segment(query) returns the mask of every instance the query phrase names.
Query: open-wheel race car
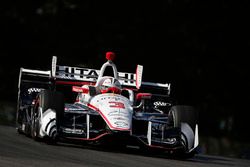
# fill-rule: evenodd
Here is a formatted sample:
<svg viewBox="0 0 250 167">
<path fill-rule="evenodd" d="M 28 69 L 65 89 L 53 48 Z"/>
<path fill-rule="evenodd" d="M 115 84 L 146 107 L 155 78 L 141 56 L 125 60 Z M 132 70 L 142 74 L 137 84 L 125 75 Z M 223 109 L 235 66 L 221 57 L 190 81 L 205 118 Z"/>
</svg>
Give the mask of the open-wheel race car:
<svg viewBox="0 0 250 167">
<path fill-rule="evenodd" d="M 106 53 L 107 62 L 103 64 L 100 70 L 86 68 L 57 65 L 57 57 L 53 56 L 52 61 L 52 69 L 48 71 L 35 70 L 22 68 L 20 70 L 18 89 L 17 113 L 16 117 L 17 129 L 19 133 L 23 133 L 31 137 L 36 140 L 41 139 L 54 143 L 58 141 L 72 141 L 92 143 L 103 143 L 107 142 L 123 145 L 137 145 L 141 148 L 156 149 L 163 150 L 167 152 L 193 156 L 198 144 L 198 129 L 197 112 L 190 106 L 178 105 L 174 105 L 170 99 L 170 83 L 166 84 L 142 81 L 143 66 L 137 64 L 136 73 L 118 72 L 116 66 L 113 62 L 115 55 L 112 51 Z M 112 73 L 107 75 L 108 71 Z"/>
</svg>

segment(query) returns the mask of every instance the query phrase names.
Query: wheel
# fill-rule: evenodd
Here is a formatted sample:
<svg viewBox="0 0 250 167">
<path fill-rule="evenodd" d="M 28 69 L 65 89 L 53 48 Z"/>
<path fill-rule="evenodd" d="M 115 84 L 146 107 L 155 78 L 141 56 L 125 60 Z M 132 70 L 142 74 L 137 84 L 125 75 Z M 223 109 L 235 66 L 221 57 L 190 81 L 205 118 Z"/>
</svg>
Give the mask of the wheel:
<svg viewBox="0 0 250 167">
<path fill-rule="evenodd" d="M 36 140 L 39 138 L 45 138 L 52 143 L 51 141 L 57 139 L 57 130 L 59 126 L 61 118 L 62 118 L 64 110 L 64 98 L 62 94 L 63 93 L 47 90 L 42 90 L 38 95 L 36 99 L 36 103 L 34 107 L 32 117 L 31 136 Z M 48 110 L 48 109 L 55 110 L 56 112 L 56 118 L 53 118 L 53 121 L 55 125 L 53 127 L 52 125 L 50 129 L 47 129 L 47 136 L 44 136 L 44 134 L 41 135 L 40 132 L 42 121 L 42 116 L 40 116 Z M 53 122 L 51 121 L 48 124 Z"/>
<path fill-rule="evenodd" d="M 27 120 L 29 120 L 29 116 L 26 114 L 29 114 L 30 108 L 28 107 L 26 108 L 22 109 L 24 110 L 19 110 L 18 114 L 17 123 L 17 131 L 19 134 L 23 134 L 27 136 L 30 136 L 30 126 L 31 126 L 29 121 Z"/>
<path fill-rule="evenodd" d="M 193 130 L 197 122 L 198 117 L 197 113 L 194 108 L 195 107 L 189 106 L 175 105 L 177 106 L 172 106 L 169 112 L 169 115 L 174 124 L 174 127 L 181 127 L 181 123 L 184 122 L 188 123 L 192 128 Z"/>
<path fill-rule="evenodd" d="M 36 141 L 38 141 L 40 138 L 39 134 L 40 130 L 40 121 L 41 115 L 39 105 L 39 99 L 37 99 L 36 103 L 32 112 L 31 113 L 31 123 L 30 136 Z"/>
<path fill-rule="evenodd" d="M 17 128 L 17 132 L 20 134 L 24 134 L 23 127 L 22 128 L 23 124 L 24 120 L 25 122 L 24 118 L 24 114 L 23 110 L 20 110 L 16 113 L 18 113 L 17 116 L 16 122 Z"/>
<path fill-rule="evenodd" d="M 195 151 L 189 151 L 194 147 L 195 137 L 195 132 L 196 126 L 198 122 L 198 117 L 197 113 L 193 107 L 189 106 L 176 105 L 178 106 L 172 106 L 169 112 L 169 124 L 176 128 L 179 128 L 180 130 L 180 141 L 183 146 L 184 146 L 184 150 L 182 151 L 183 155 L 181 156 L 186 157 L 190 157 L 194 156 Z"/>
</svg>

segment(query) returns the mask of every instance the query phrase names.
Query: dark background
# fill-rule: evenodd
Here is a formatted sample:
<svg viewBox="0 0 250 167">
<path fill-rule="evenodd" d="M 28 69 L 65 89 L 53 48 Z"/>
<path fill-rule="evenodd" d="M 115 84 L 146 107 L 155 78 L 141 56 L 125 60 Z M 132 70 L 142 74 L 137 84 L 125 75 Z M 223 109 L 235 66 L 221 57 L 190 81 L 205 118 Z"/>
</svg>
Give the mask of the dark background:
<svg viewBox="0 0 250 167">
<path fill-rule="evenodd" d="M 52 56 L 56 54 L 60 65 L 87 65 L 94 68 L 99 68 L 105 61 L 105 51 L 114 51 L 117 56 L 115 62 L 119 71 L 134 72 L 137 63 L 144 66 L 143 81 L 170 82 L 172 86 L 172 96 L 181 104 L 194 105 L 199 111 L 201 143 L 201 152 L 215 154 L 243 157 L 249 157 L 249 145 L 250 137 L 248 120 L 249 112 L 249 63 L 248 59 L 250 42 L 249 37 L 249 1 L 223 1 L 215 0 L 204 2 L 192 0 L 178 1 L 171 0 L 147 1 L 129 1 L 59 0 L 25 0 L 21 1 L 15 0 L 3 0 L 0 6 L 1 17 L 0 40 L 0 74 L 1 78 L 0 89 L 0 100 L 2 105 L 16 102 L 18 75 L 20 67 L 49 70 Z"/>
</svg>

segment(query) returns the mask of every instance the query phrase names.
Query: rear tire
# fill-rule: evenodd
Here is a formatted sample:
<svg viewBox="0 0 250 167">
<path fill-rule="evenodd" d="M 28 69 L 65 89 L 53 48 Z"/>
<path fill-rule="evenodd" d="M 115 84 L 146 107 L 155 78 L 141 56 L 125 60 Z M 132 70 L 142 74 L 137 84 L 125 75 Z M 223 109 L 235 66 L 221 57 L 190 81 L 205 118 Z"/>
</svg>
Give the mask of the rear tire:
<svg viewBox="0 0 250 167">
<path fill-rule="evenodd" d="M 39 118 L 37 115 L 36 117 L 34 112 L 32 116 L 31 132 L 31 136 L 35 141 L 39 141 L 40 137 L 39 136 L 40 126 L 38 120 L 39 122 Z"/>
<path fill-rule="evenodd" d="M 24 111 L 23 110 L 19 110 L 17 116 L 17 122 L 16 120 L 17 128 L 17 132 L 20 134 L 24 134 L 23 127 L 22 128 L 24 121 L 25 123 Z"/>
</svg>

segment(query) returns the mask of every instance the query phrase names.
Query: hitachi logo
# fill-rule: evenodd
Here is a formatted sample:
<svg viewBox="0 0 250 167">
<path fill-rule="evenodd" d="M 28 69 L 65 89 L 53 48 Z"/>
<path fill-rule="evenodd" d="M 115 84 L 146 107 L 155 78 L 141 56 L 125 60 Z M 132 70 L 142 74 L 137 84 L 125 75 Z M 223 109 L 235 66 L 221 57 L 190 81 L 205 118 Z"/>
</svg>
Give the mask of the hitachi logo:
<svg viewBox="0 0 250 167">
<path fill-rule="evenodd" d="M 100 70 L 91 69 L 87 68 L 74 67 L 64 66 L 56 66 L 56 77 L 59 78 L 75 80 L 80 80 L 85 81 L 96 82 L 96 80 L 100 74 Z M 121 84 L 124 85 L 131 86 L 135 86 L 135 82 L 136 74 L 132 73 L 120 72 L 118 72 L 118 78 Z"/>
</svg>

